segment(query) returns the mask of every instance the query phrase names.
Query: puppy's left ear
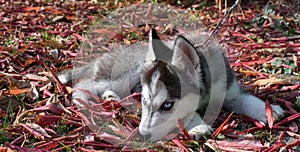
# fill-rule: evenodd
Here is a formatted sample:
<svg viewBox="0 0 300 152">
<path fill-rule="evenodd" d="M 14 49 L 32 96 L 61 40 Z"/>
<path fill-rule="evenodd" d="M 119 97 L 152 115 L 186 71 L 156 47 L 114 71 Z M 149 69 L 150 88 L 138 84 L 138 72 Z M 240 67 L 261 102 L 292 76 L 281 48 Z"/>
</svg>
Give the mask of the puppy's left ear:
<svg viewBox="0 0 300 152">
<path fill-rule="evenodd" d="M 193 74 L 195 71 L 195 67 L 196 69 L 198 65 L 200 60 L 198 55 L 197 50 L 194 46 L 188 39 L 181 35 L 180 35 L 176 38 L 175 42 L 173 50 L 175 50 L 174 51 L 171 64 L 179 69 L 184 72 L 187 72 Z"/>
</svg>

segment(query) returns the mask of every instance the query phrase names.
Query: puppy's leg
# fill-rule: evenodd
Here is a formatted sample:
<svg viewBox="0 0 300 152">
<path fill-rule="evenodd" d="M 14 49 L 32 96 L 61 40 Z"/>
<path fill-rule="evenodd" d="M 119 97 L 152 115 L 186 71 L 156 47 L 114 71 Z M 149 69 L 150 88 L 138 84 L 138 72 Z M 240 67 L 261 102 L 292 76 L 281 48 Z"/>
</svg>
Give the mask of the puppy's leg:
<svg viewBox="0 0 300 152">
<path fill-rule="evenodd" d="M 265 123 L 267 122 L 265 106 L 265 102 L 264 102 L 260 99 L 252 95 L 245 93 L 240 93 L 240 95 L 236 98 L 230 101 L 227 101 L 225 104 L 225 108 L 239 114 L 244 114 L 256 119 Z M 280 118 L 279 117 L 283 116 L 284 112 L 282 108 L 280 106 L 276 105 L 271 105 L 273 113 L 273 116 L 274 120 L 278 120 Z"/>
<path fill-rule="evenodd" d="M 74 86 L 74 91 L 72 95 L 72 101 L 77 105 L 80 107 L 81 107 L 85 106 L 82 104 L 77 100 L 78 98 L 82 100 L 88 104 L 88 100 L 92 98 L 87 94 L 80 90 L 86 90 L 92 93 L 93 94 L 98 95 L 103 94 L 106 90 L 110 90 L 109 86 L 110 86 L 108 81 L 103 81 L 97 82 L 93 80 L 83 80 Z"/>
</svg>

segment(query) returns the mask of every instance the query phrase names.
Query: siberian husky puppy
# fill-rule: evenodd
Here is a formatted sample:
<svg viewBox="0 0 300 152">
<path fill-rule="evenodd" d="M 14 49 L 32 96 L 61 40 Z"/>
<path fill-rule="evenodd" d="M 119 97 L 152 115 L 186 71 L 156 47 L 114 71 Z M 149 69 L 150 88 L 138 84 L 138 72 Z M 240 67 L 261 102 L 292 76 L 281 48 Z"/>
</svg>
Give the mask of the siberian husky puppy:
<svg viewBox="0 0 300 152">
<path fill-rule="evenodd" d="M 199 139 L 202 135 L 211 133 L 211 129 L 210 124 L 215 120 L 210 117 L 212 116 L 216 118 L 221 107 L 228 111 L 233 111 L 238 114 L 244 114 L 263 122 L 267 122 L 264 102 L 256 97 L 247 93 L 240 88 L 231 70 L 226 58 L 223 54 L 222 49 L 217 43 L 212 42 L 206 47 L 201 46 L 208 38 L 208 36 L 200 33 L 183 35 L 178 35 L 174 41 L 162 42 L 157 35 L 155 30 L 151 30 L 149 36 L 149 43 L 141 43 L 125 48 L 118 48 L 101 56 L 89 64 L 64 73 L 59 76 L 60 81 L 65 83 L 72 79 L 82 79 L 79 83 L 74 86 L 75 89 L 84 89 L 100 96 L 105 99 L 112 100 L 122 98 L 133 92 L 142 92 L 142 116 L 139 128 L 140 133 L 144 135 L 148 135 L 153 142 L 161 139 L 166 135 L 175 129 L 179 118 L 183 121 L 190 135 L 194 139 Z M 81 107 L 83 103 L 76 100 L 78 97 L 87 102 L 90 96 L 78 90 L 73 93 L 73 102 Z M 282 116 L 284 112 L 278 105 L 271 105 L 273 112 L 273 116 L 275 120 Z M 198 113 L 206 111 L 203 120 Z"/>
</svg>

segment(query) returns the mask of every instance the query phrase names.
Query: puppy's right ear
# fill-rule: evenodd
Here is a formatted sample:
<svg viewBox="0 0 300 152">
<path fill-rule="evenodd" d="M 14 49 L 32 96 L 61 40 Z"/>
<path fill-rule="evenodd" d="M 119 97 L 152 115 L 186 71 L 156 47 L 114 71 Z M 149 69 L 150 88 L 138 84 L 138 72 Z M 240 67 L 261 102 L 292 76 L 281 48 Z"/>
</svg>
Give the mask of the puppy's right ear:
<svg viewBox="0 0 300 152">
<path fill-rule="evenodd" d="M 171 64 L 176 67 L 182 71 L 193 74 L 194 73 L 196 68 L 200 66 L 197 65 L 200 64 L 200 60 L 197 50 L 194 46 L 188 39 L 183 36 L 179 35 L 176 39 L 175 42 L 173 50 L 175 50 L 174 51 Z"/>
<path fill-rule="evenodd" d="M 157 34 L 157 31 L 155 29 L 151 29 L 149 33 L 149 44 L 148 53 L 146 59 L 147 60 L 157 61 L 158 60 L 160 61 L 167 62 L 167 63 L 171 61 L 171 59 L 173 52 L 171 49 L 164 44 Z"/>
</svg>

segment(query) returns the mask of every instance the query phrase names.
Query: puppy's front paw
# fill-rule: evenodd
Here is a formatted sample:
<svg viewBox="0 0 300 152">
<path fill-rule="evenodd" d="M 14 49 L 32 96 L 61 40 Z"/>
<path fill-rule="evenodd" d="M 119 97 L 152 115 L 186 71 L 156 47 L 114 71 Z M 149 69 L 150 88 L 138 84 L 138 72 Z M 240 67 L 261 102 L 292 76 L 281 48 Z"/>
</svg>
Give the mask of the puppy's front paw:
<svg viewBox="0 0 300 152">
<path fill-rule="evenodd" d="M 213 130 L 210 126 L 206 125 L 199 125 L 195 127 L 188 131 L 189 135 L 190 135 L 191 139 L 196 140 L 198 140 L 202 138 L 203 136 L 212 134 Z"/>
<path fill-rule="evenodd" d="M 274 120 L 278 120 L 280 117 L 284 116 L 284 111 L 280 106 L 276 105 L 271 105 L 273 114 L 273 118 Z"/>
<path fill-rule="evenodd" d="M 266 111 L 265 107 L 258 107 L 257 110 L 252 113 L 252 115 L 249 115 L 252 117 L 262 122 L 267 123 L 267 120 Z M 275 121 L 277 120 L 284 115 L 284 111 L 280 106 L 276 105 L 271 105 L 272 109 L 273 119 Z"/>
<path fill-rule="evenodd" d="M 66 75 L 59 75 L 58 77 L 59 81 L 63 84 L 66 84 L 68 81 L 68 79 Z"/>
<path fill-rule="evenodd" d="M 115 92 L 111 91 L 106 91 L 102 94 L 101 98 L 104 100 L 109 101 L 115 100 L 114 101 L 120 100 L 120 98 Z"/>
</svg>

